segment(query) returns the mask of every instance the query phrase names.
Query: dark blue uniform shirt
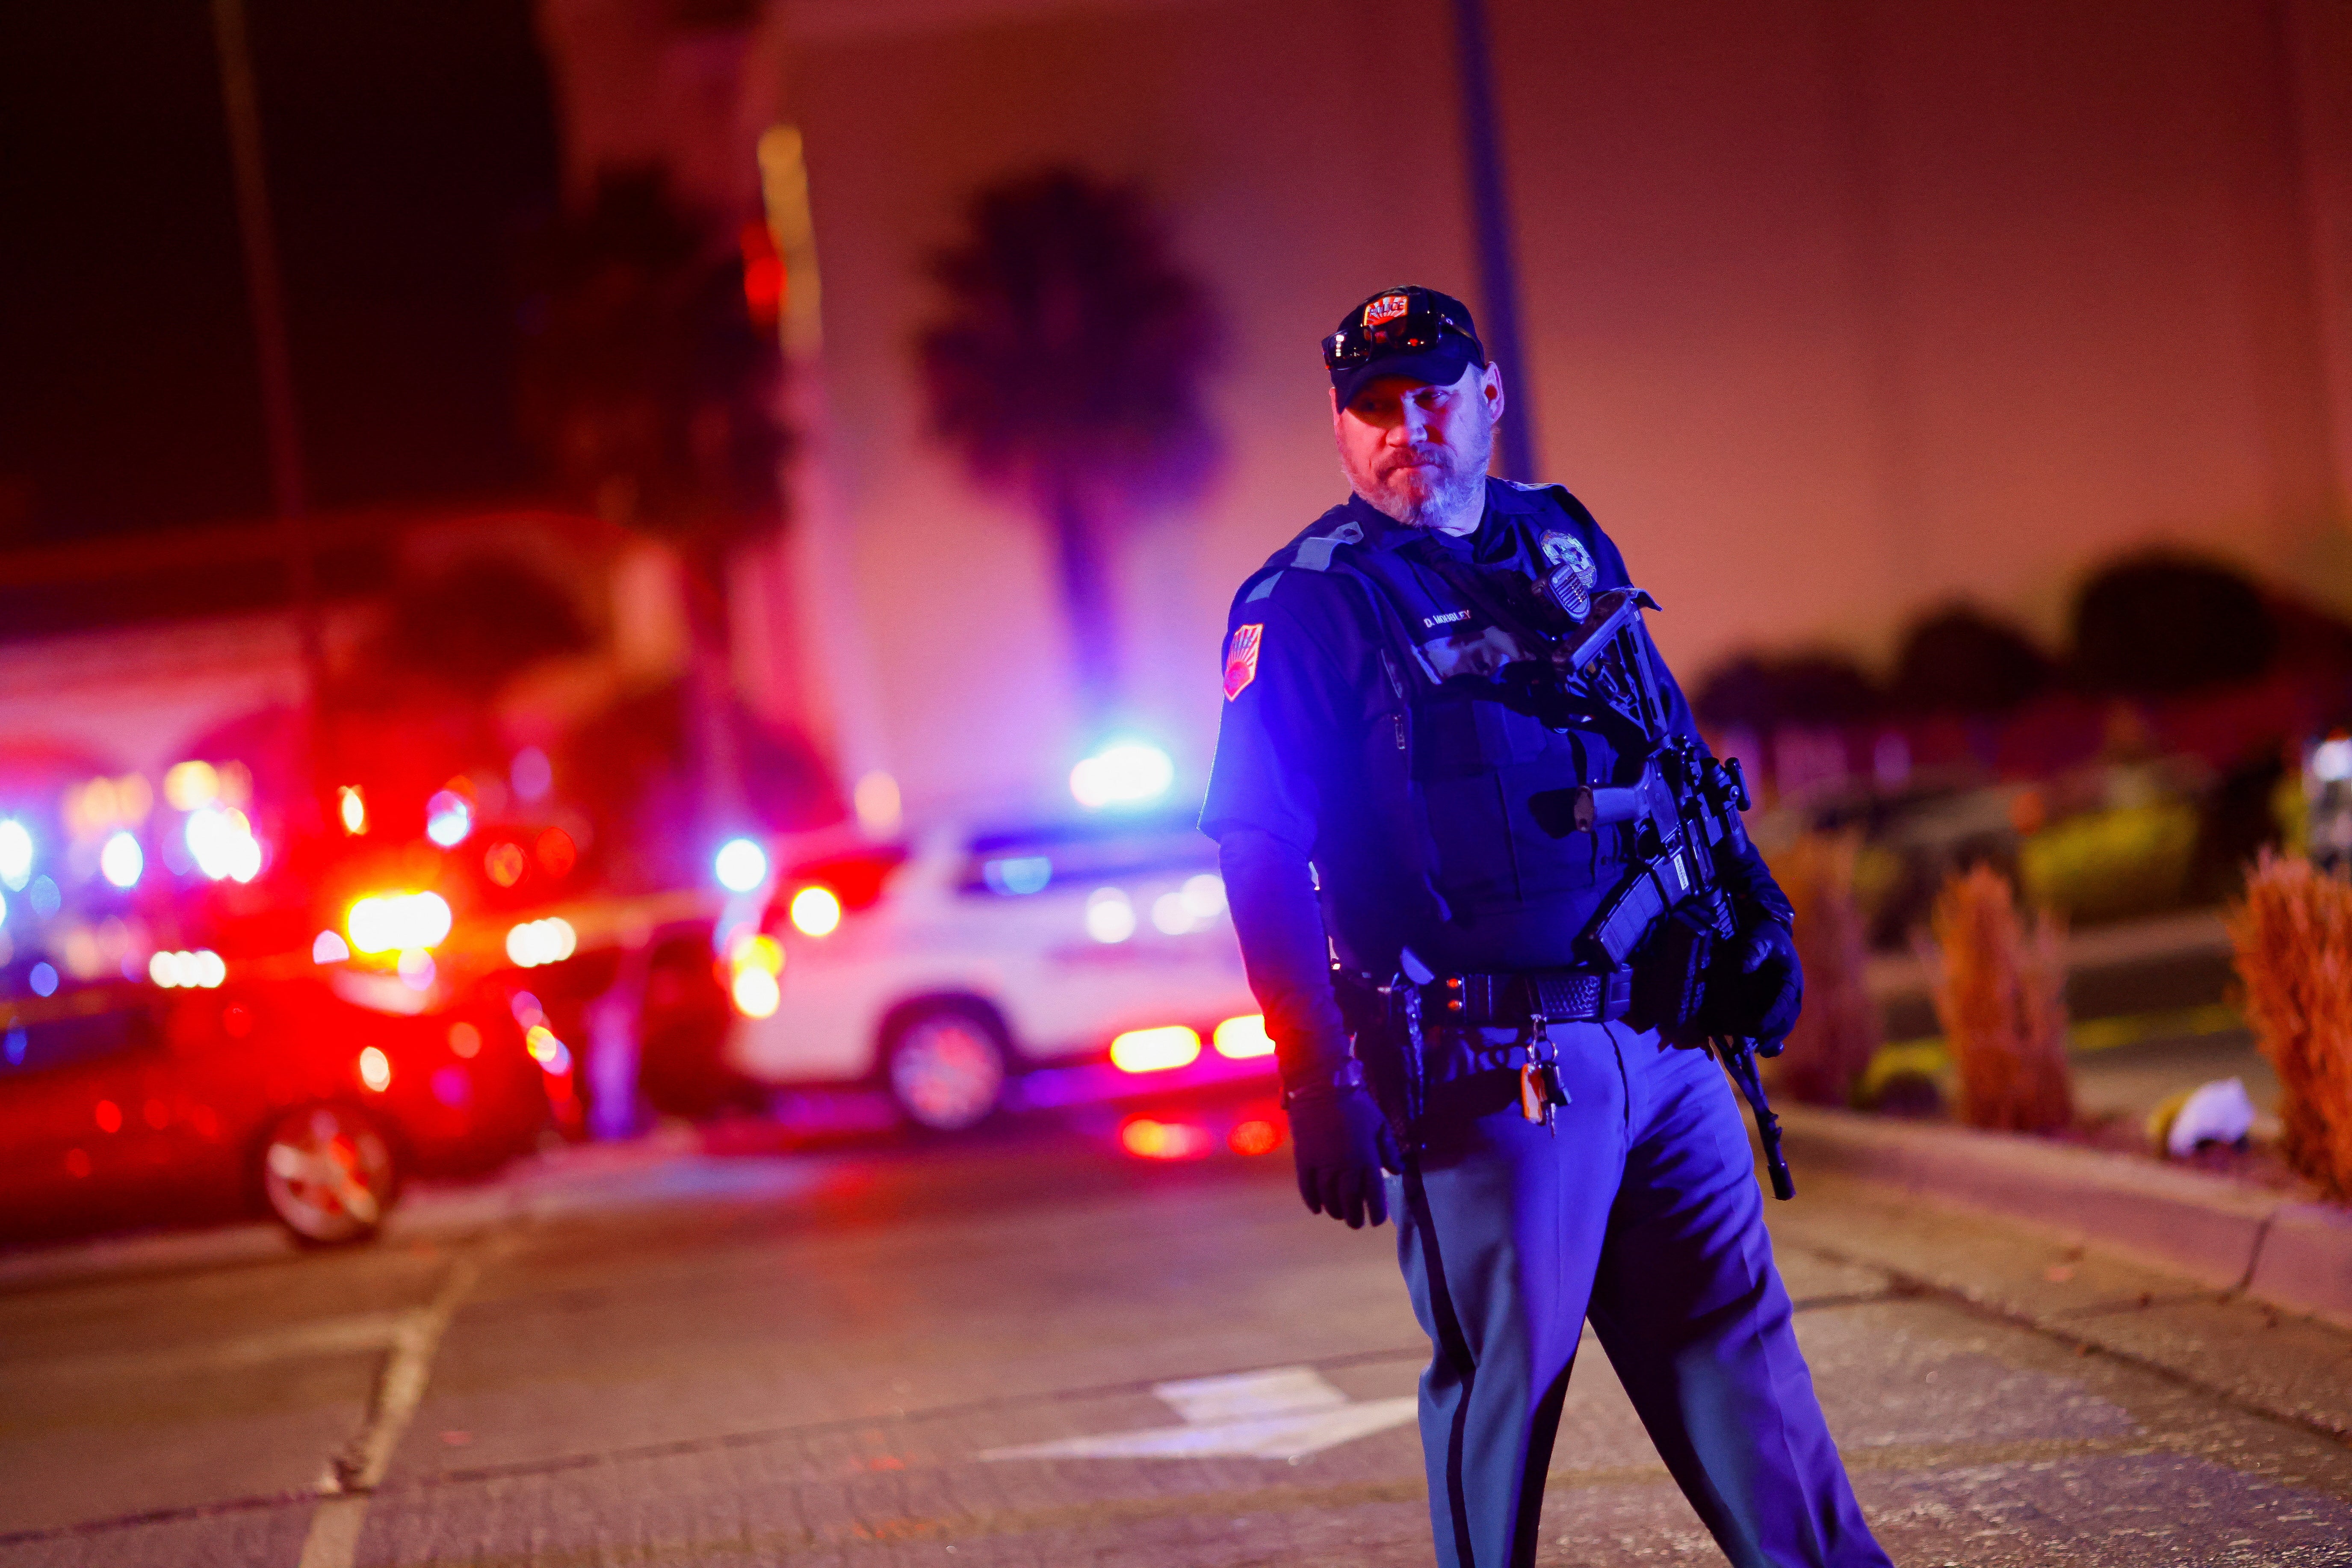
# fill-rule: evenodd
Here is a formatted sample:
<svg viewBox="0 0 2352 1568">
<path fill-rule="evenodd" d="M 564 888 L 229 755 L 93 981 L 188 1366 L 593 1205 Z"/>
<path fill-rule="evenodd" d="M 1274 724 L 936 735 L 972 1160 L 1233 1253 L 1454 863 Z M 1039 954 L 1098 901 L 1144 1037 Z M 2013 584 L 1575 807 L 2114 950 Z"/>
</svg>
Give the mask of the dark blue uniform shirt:
<svg viewBox="0 0 2352 1568">
<path fill-rule="evenodd" d="M 1395 973 L 1404 946 L 1438 972 L 1544 968 L 1577 963 L 1571 943 L 1626 871 L 1631 837 L 1623 826 L 1578 832 L 1570 810 L 1577 786 L 1633 783 L 1643 764 L 1601 729 L 1565 723 L 1531 697 L 1530 661 L 1509 626 L 1538 580 L 1568 563 L 1591 593 L 1630 584 L 1621 554 L 1587 510 L 1562 489 L 1526 489 L 1490 478 L 1481 526 L 1466 539 L 1397 524 L 1357 497 L 1326 514 L 1244 584 L 1230 614 L 1224 657 L 1225 708 L 1202 826 L 1219 840 L 1255 828 L 1314 863 L 1325 921 L 1343 960 L 1381 978 Z M 1696 734 L 1688 705 L 1662 659 L 1653 661 L 1672 730 Z M 1237 922 L 1255 984 L 1269 967 L 1252 948 L 1250 888 L 1235 888 Z"/>
</svg>

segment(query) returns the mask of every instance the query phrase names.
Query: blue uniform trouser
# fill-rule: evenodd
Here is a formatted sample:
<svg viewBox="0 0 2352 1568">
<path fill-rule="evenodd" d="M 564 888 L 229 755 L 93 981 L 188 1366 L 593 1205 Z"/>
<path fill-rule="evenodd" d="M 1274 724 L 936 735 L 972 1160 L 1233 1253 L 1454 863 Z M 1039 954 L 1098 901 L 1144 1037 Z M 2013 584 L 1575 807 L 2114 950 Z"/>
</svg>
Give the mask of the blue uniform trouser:
<svg viewBox="0 0 2352 1568">
<path fill-rule="evenodd" d="M 1390 1184 L 1402 1267 L 1434 1355 L 1421 1382 L 1420 1414 L 1438 1561 L 1451 1568 L 1503 1568 L 1534 1563 L 1545 1474 L 1582 1326 L 1587 1316 L 1666 1466 L 1728 1559 L 1739 1565 L 1888 1565 L 1860 1514 L 1792 1332 L 1790 1304 L 1773 1263 L 1744 1121 L 1723 1071 L 1703 1050 L 1674 1048 L 1621 1024 L 1551 1026 L 1570 1103 L 1553 1133 L 1520 1113 L 1512 1033 L 1436 1030 L 1428 1043 L 1430 1089 L 1417 1151 Z"/>
</svg>

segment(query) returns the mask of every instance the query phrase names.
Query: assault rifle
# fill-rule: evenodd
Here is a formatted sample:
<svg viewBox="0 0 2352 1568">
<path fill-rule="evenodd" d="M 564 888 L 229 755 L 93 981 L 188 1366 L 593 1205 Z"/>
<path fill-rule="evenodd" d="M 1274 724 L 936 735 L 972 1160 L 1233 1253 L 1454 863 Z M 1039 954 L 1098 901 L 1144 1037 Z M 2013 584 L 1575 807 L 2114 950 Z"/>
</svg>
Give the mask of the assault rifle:
<svg viewBox="0 0 2352 1568">
<path fill-rule="evenodd" d="M 1643 610 L 1658 606 L 1646 592 L 1629 587 L 1595 595 L 1575 628 L 1551 644 L 1552 661 L 1564 698 L 1636 737 L 1644 763 L 1638 782 L 1626 786 L 1579 789 L 1571 807 L 1579 829 L 1630 823 L 1634 830 L 1634 868 L 1602 904 L 1577 941 L 1588 962 L 1612 970 L 1633 964 L 1633 1017 L 1673 1038 L 1685 1037 L 1700 1015 L 1712 949 L 1736 938 L 1738 926 L 1718 858 L 1744 854 L 1748 845 L 1740 816 L 1750 803 L 1738 760 L 1717 761 L 1691 737 L 1671 733 L 1657 687 Z M 1786 1040 L 1712 1035 L 1707 1042 L 1751 1107 L 1776 1198 L 1791 1199 L 1795 1186 L 1781 1150 L 1781 1131 L 1762 1087 L 1756 1058 L 1779 1054 Z M 1559 572 L 1541 586 L 1565 613 L 1571 598 Z"/>
</svg>

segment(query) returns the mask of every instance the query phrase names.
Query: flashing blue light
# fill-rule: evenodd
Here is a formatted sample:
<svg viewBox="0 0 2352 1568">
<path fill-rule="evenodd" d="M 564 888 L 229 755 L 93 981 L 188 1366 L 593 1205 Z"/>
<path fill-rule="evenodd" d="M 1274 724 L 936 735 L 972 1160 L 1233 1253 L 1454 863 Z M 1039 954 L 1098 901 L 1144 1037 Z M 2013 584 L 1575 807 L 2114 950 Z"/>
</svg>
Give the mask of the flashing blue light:
<svg viewBox="0 0 2352 1568">
<path fill-rule="evenodd" d="M 1070 774 L 1069 786 L 1076 802 L 1089 809 L 1147 805 L 1165 795 L 1172 785 L 1175 770 L 1166 751 L 1146 742 L 1128 741 L 1112 743 L 1078 763 Z"/>
<path fill-rule="evenodd" d="M 48 963 L 41 962 L 34 964 L 27 974 L 28 984 L 36 994 L 44 997 L 51 996 L 58 988 L 59 977 L 57 970 Z"/>
<path fill-rule="evenodd" d="M 729 840 L 719 851 L 714 865 L 716 877 L 722 887 L 734 893 L 749 893 L 760 887 L 768 877 L 768 858 L 761 846 L 750 838 L 739 837 Z"/>
<path fill-rule="evenodd" d="M 32 837 L 22 823 L 11 818 L 0 820 L 0 883 L 11 889 L 23 889 L 30 876 L 36 852 Z"/>
<path fill-rule="evenodd" d="M 473 807 L 466 798 L 453 791 L 441 791 L 432 796 L 427 803 L 426 837 L 443 848 L 451 848 L 465 840 L 473 829 Z"/>
<path fill-rule="evenodd" d="M 1005 896 L 1028 896 L 1043 891 L 1052 879 L 1052 863 L 1049 858 L 1039 856 L 1013 858 L 984 862 L 982 868 L 984 880 L 993 891 Z"/>
</svg>

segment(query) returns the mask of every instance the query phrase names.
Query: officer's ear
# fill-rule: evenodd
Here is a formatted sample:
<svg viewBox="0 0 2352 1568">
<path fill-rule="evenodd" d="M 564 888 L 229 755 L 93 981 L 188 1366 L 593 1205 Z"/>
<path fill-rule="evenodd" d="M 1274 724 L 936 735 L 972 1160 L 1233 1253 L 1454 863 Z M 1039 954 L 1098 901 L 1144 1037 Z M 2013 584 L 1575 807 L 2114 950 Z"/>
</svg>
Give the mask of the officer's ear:
<svg viewBox="0 0 2352 1568">
<path fill-rule="evenodd" d="M 1479 378 L 1479 390 L 1481 402 L 1491 420 L 1499 420 L 1506 405 L 1507 400 L 1497 363 L 1490 360 L 1482 369 Z"/>
</svg>

